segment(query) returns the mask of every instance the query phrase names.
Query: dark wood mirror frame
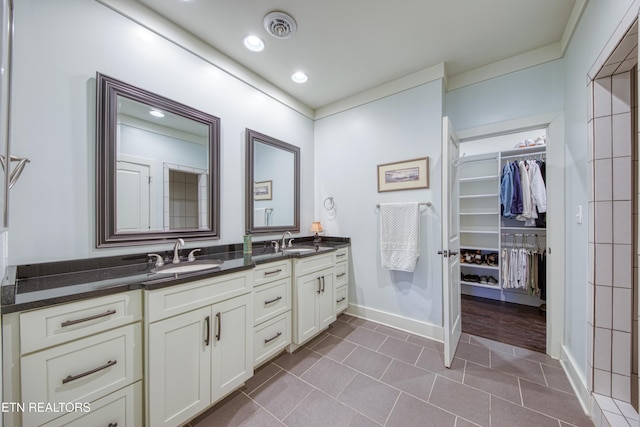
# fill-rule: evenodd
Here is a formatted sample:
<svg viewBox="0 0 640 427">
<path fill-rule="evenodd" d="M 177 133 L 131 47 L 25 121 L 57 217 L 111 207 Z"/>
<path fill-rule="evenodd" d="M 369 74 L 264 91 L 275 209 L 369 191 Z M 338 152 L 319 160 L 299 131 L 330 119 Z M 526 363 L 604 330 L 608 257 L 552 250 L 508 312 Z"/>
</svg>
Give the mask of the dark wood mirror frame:
<svg viewBox="0 0 640 427">
<path fill-rule="evenodd" d="M 246 129 L 246 169 L 245 210 L 246 232 L 250 234 L 267 234 L 287 231 L 300 232 L 300 148 L 250 129 Z M 293 216 L 293 224 L 270 226 L 262 226 L 256 227 L 254 220 L 254 144 L 256 141 L 293 154 L 294 169 L 293 184 L 294 209 Z"/>
<path fill-rule="evenodd" d="M 107 76 L 97 72 L 96 79 L 97 92 L 96 143 L 96 248 L 106 247 L 153 244 L 180 238 L 193 240 L 220 239 L 220 119 L 182 104 Z M 117 96 L 125 97 L 206 125 L 209 130 L 208 146 L 209 152 L 209 163 L 208 186 L 209 190 L 208 209 L 209 214 L 208 223 L 209 227 L 205 229 L 165 230 L 156 230 L 133 232 L 116 232 L 116 184 L 117 128 Z"/>
</svg>

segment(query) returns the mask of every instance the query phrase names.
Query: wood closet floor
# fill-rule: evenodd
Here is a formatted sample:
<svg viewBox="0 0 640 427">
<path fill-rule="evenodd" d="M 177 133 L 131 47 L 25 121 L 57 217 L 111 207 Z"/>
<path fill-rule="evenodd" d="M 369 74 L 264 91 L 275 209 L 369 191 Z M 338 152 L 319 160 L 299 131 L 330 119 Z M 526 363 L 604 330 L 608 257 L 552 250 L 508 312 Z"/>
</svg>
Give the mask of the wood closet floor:
<svg viewBox="0 0 640 427">
<path fill-rule="evenodd" d="M 540 313 L 539 308 L 523 305 L 465 295 L 462 295 L 461 303 L 462 309 L 462 331 L 469 334 L 478 336 L 539 352 L 546 353 L 546 315 Z"/>
</svg>

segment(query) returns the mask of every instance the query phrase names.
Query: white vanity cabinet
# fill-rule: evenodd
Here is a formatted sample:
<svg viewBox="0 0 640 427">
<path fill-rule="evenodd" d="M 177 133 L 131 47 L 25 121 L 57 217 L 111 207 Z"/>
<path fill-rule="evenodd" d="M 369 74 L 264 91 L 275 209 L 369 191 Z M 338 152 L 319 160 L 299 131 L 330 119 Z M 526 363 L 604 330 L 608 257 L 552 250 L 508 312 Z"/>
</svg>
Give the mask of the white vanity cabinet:
<svg viewBox="0 0 640 427">
<path fill-rule="evenodd" d="M 4 400 L 24 403 L 24 410 L 4 414 L 4 426 L 32 426 L 93 425 L 142 426 L 142 329 L 141 325 L 142 311 L 140 290 L 122 293 L 6 315 L 3 318 L 3 338 L 5 348 L 10 348 L 11 352 L 5 352 L 5 369 L 7 373 Z M 12 366 L 7 372 L 7 363 Z"/>
<path fill-rule="evenodd" d="M 145 299 L 147 318 L 147 354 L 146 358 L 147 414 L 146 423 L 148 427 L 181 425 L 240 386 L 253 375 L 253 296 L 251 292 L 253 284 L 253 270 L 246 270 L 241 272 L 146 292 Z"/>
<path fill-rule="evenodd" d="M 293 291 L 294 299 L 293 343 L 299 346 L 323 330 L 336 319 L 335 308 L 335 262 L 333 252 L 328 254 L 318 255 L 296 259 L 294 264 L 295 284 Z"/>
<path fill-rule="evenodd" d="M 292 296 L 291 283 L 291 260 L 287 259 L 256 266 L 254 273 L 254 366 L 258 366 L 270 359 L 288 346 L 291 342 L 291 300 Z"/>
<path fill-rule="evenodd" d="M 336 276 L 335 291 L 335 310 L 336 316 L 345 311 L 348 307 L 348 247 L 337 249 L 335 256 L 335 272 Z"/>
</svg>

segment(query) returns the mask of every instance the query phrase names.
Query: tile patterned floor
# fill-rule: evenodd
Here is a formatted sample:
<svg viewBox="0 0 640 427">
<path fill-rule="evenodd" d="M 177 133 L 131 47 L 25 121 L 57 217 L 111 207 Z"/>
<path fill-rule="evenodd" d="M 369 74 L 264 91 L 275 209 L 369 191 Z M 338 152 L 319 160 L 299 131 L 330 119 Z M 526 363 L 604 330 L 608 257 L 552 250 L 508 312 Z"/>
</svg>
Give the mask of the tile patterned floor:
<svg viewBox="0 0 640 427">
<path fill-rule="evenodd" d="M 245 386 L 187 425 L 191 427 L 236 426 L 250 427 L 291 426 L 311 427 L 360 426 L 507 427 L 546 427 L 593 426 L 592 422 L 584 413 L 559 363 L 543 354 L 463 333 L 452 369 L 443 368 L 443 344 L 364 320 L 342 314 L 326 331 L 293 354 L 285 353 L 259 368 Z"/>
</svg>

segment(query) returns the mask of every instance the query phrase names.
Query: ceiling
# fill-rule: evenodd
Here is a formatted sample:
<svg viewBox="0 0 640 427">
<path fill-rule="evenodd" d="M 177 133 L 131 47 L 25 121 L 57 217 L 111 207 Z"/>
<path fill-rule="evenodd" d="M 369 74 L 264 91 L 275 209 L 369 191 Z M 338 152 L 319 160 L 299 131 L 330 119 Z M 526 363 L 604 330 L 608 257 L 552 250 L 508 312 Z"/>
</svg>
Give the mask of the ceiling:
<svg viewBox="0 0 640 427">
<path fill-rule="evenodd" d="M 551 47 L 561 55 L 586 0 L 332 0 L 136 0 L 208 44 L 314 110 L 403 77 L 444 63 L 447 76 L 460 76 L 512 57 Z M 273 11 L 283 11 L 292 16 L 297 23 L 297 32 L 289 39 L 277 39 L 267 34 L 262 23 L 264 16 Z M 264 40 L 266 47 L 262 52 L 253 53 L 243 47 L 243 36 L 254 33 Z M 294 83 L 290 77 L 296 70 L 302 70 L 310 76 L 308 82 L 303 84 Z"/>
</svg>

